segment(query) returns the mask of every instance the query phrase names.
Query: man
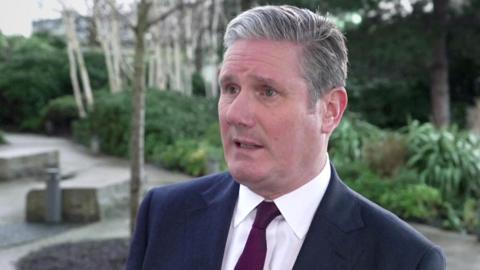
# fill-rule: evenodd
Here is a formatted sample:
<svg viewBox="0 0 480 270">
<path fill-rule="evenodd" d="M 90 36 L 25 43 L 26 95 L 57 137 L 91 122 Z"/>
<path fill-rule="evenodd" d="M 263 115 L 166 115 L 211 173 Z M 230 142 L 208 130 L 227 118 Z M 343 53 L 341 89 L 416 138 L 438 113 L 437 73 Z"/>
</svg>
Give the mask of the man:
<svg viewBox="0 0 480 270">
<path fill-rule="evenodd" d="M 229 22 L 224 39 L 226 51 L 219 77 L 221 92 L 218 107 L 222 141 L 229 172 L 205 177 L 185 183 L 154 189 L 149 192 L 141 206 L 126 269 L 223 269 L 227 270 L 284 269 L 347 269 L 384 270 L 445 269 L 445 260 L 441 250 L 395 216 L 357 194 L 343 184 L 330 163 L 327 153 L 328 139 L 340 121 L 347 104 L 347 94 L 344 88 L 347 71 L 347 52 L 342 33 L 328 20 L 307 10 L 286 6 L 265 6 L 248 10 Z"/>
</svg>

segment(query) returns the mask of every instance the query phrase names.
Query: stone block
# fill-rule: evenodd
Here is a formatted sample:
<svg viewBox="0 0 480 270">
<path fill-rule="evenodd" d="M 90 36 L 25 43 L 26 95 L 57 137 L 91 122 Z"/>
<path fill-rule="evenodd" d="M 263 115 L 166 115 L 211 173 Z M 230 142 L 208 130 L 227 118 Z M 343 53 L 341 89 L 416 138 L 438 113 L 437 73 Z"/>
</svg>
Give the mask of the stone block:
<svg viewBox="0 0 480 270">
<path fill-rule="evenodd" d="M 57 150 L 23 149 L 2 149 L 0 152 L 0 182 L 23 179 L 30 179 L 45 180 L 48 176 L 45 169 L 49 166 L 59 166 L 59 154 Z"/>
<path fill-rule="evenodd" d="M 73 223 L 80 223 L 93 222 L 110 217 L 128 213 L 129 205 L 129 183 L 128 179 L 118 179 L 104 180 L 101 176 L 97 176 L 97 178 L 90 181 L 83 179 L 85 178 L 69 180 L 61 182 L 62 196 L 62 222 Z M 27 193 L 26 214 L 26 218 L 28 222 L 45 222 L 46 210 L 45 187 L 39 187 L 31 190 Z"/>
</svg>

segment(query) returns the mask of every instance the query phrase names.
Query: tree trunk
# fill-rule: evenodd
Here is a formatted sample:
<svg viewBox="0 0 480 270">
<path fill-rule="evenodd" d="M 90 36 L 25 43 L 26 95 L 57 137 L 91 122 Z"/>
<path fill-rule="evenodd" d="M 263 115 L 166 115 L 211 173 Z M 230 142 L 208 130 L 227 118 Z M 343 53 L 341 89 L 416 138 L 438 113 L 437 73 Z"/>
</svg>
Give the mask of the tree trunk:
<svg viewBox="0 0 480 270">
<path fill-rule="evenodd" d="M 184 39 L 184 43 L 182 47 L 183 59 L 182 63 L 183 67 L 182 69 L 184 89 L 184 93 L 189 96 L 193 95 L 192 94 L 192 83 L 193 65 L 194 49 L 192 40 L 193 40 L 192 22 L 193 18 L 193 13 L 192 9 L 186 9 L 185 12 L 185 16 L 182 18 L 184 27 L 183 33 L 185 34 Z"/>
<path fill-rule="evenodd" d="M 100 0 L 94 0 L 93 7 L 93 14 L 97 35 L 97 39 L 101 45 L 104 55 L 106 65 L 109 84 L 110 92 L 114 93 L 117 88 L 116 86 L 116 82 L 114 78 L 113 66 L 112 59 L 112 53 L 106 32 L 107 32 L 106 27 L 104 23 L 102 23 L 102 17 L 100 5 Z"/>
<path fill-rule="evenodd" d="M 75 59 L 74 53 L 70 43 L 68 43 L 67 48 L 69 62 L 70 72 L 70 76 L 72 83 L 74 94 L 74 96 L 80 118 L 86 118 L 86 113 L 82 98 L 82 96 L 79 84 Z"/>
<path fill-rule="evenodd" d="M 204 28 L 200 29 L 198 34 L 197 34 L 194 52 L 194 62 L 195 72 L 201 74 L 203 67 L 203 40 Z"/>
<path fill-rule="evenodd" d="M 110 90 L 111 93 L 116 93 L 118 88 L 117 84 L 116 83 L 115 76 L 113 71 L 112 54 L 112 53 L 107 41 L 103 40 L 100 40 L 101 45 L 103 50 L 106 64 L 108 78 Z"/>
<path fill-rule="evenodd" d="M 75 55 L 77 60 L 82 82 L 83 89 L 87 105 L 90 110 L 93 109 L 93 97 L 91 88 L 88 74 L 81 49 L 78 40 L 75 27 L 75 17 L 73 11 L 67 10 L 69 11 L 65 11 L 66 17 L 67 18 L 66 23 L 66 30 L 68 33 L 71 45 L 72 50 Z"/>
<path fill-rule="evenodd" d="M 69 63 L 70 78 L 71 80 L 74 93 L 74 96 L 80 118 L 84 118 L 87 116 L 83 101 L 82 95 L 78 78 L 77 67 L 75 56 L 72 33 L 70 23 L 71 25 L 71 11 L 65 10 L 65 8 L 62 12 L 63 21 L 65 26 L 66 31 L 67 43 L 67 52 Z"/>
<path fill-rule="evenodd" d="M 115 83 L 115 92 L 121 91 L 123 87 L 123 83 L 121 75 L 122 53 L 121 46 L 119 30 L 119 22 L 118 24 L 119 19 L 117 14 L 113 12 L 111 23 L 111 32 L 110 39 L 111 41 L 112 53 L 113 71 Z M 114 6 L 115 2 L 114 0 L 109 0 Z"/>
<path fill-rule="evenodd" d="M 213 0 L 211 8 L 211 12 L 213 12 L 213 16 L 211 17 L 210 26 L 210 32 L 211 36 L 210 39 L 212 50 L 212 56 L 214 67 L 215 67 L 212 72 L 211 76 L 212 80 L 211 84 L 209 97 L 216 97 L 218 94 L 218 73 L 220 65 L 221 59 L 219 55 L 217 50 L 221 44 L 219 40 L 220 17 L 223 12 L 222 5 L 222 0 Z"/>
<path fill-rule="evenodd" d="M 155 84 L 160 90 L 164 90 L 166 88 L 165 81 L 165 76 L 166 70 L 164 58 L 162 56 L 162 50 L 164 50 L 163 45 L 162 47 L 160 44 L 155 47 L 154 53 L 155 65 Z"/>
<path fill-rule="evenodd" d="M 75 50 L 75 51 L 77 55 L 78 64 L 79 64 L 80 73 L 82 81 L 83 88 L 85 95 L 87 105 L 91 111 L 93 109 L 94 101 L 94 100 L 90 83 L 89 77 L 82 53 L 79 47 Z"/>
<path fill-rule="evenodd" d="M 114 8 L 116 4 L 114 0 L 94 0 L 93 8 L 94 20 L 97 31 L 97 38 L 100 43 L 105 56 L 105 60 L 109 82 L 109 85 L 111 93 L 116 93 L 121 91 L 122 87 L 121 68 L 122 60 L 121 48 L 118 27 L 118 17 Z"/>
<path fill-rule="evenodd" d="M 136 40 L 134 58 L 134 76 L 132 106 L 133 109 L 131 123 L 131 146 L 130 144 L 131 162 L 130 203 L 130 229 L 133 234 L 139 201 L 142 182 L 144 178 L 144 144 L 145 100 L 145 83 L 144 79 L 145 69 L 144 57 L 145 53 L 145 35 L 148 29 L 148 13 L 151 3 L 146 0 L 141 0 L 138 5 L 137 10 L 137 24 L 135 28 L 135 36 Z"/>
<path fill-rule="evenodd" d="M 448 69 L 447 48 L 446 41 L 448 21 L 448 0 L 433 0 L 434 6 L 433 20 L 434 22 L 432 62 L 430 73 L 431 81 L 431 97 L 433 122 L 435 126 L 440 127 L 448 126 L 450 123 L 450 99 L 449 92 Z"/>
<path fill-rule="evenodd" d="M 156 60 L 151 52 L 149 55 L 147 58 L 148 63 L 147 84 L 149 88 L 157 86 L 155 84 L 156 63 L 155 65 L 155 62 Z"/>
<path fill-rule="evenodd" d="M 182 86 L 181 61 L 181 50 L 178 37 L 174 41 L 174 90 L 181 91 L 179 92 L 184 92 L 183 85 Z M 177 31 L 181 31 L 179 28 Z"/>
<path fill-rule="evenodd" d="M 175 89 L 175 83 L 176 85 L 175 78 L 175 70 L 174 68 L 175 66 L 173 58 L 174 51 L 172 47 L 173 46 L 172 42 L 168 42 L 165 49 L 166 51 L 166 63 L 167 70 L 166 70 L 168 86 L 170 90 Z"/>
<path fill-rule="evenodd" d="M 179 8 L 179 6 L 175 6 L 159 15 L 155 18 L 149 20 L 148 15 L 153 3 L 152 0 L 141 0 L 137 5 L 137 25 L 133 27 L 135 35 L 134 70 L 133 87 L 132 110 L 130 144 L 131 167 L 130 198 L 130 230 L 132 234 L 134 231 L 142 184 L 144 177 L 144 152 L 145 106 L 145 36 L 150 27 L 155 24 L 165 20 Z"/>
</svg>

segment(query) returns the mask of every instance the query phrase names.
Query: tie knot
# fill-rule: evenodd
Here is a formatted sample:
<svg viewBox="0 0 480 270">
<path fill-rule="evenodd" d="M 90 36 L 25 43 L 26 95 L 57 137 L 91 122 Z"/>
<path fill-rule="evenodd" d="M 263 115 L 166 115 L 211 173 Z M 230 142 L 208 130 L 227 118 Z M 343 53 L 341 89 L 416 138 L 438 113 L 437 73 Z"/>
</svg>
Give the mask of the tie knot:
<svg viewBox="0 0 480 270">
<path fill-rule="evenodd" d="M 257 206 L 257 211 L 253 226 L 259 229 L 265 229 L 274 218 L 280 214 L 280 213 L 274 202 L 268 202 L 264 201 Z"/>
</svg>

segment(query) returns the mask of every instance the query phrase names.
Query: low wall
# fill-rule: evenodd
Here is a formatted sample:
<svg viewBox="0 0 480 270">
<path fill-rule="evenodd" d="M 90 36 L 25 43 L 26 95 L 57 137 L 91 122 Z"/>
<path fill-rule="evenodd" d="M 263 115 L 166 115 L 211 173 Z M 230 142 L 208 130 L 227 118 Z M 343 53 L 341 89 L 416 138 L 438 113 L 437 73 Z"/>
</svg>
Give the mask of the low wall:
<svg viewBox="0 0 480 270">
<path fill-rule="evenodd" d="M 102 179 L 100 174 L 96 179 L 88 180 L 83 179 L 69 180 L 61 182 L 62 196 L 62 222 L 73 223 L 79 223 L 94 222 L 103 219 L 124 214 L 128 214 L 129 204 L 129 183 L 128 179 L 109 179 L 111 180 Z M 45 187 L 39 187 L 31 190 L 27 193 L 26 214 L 26 220 L 29 222 L 45 222 L 46 208 Z"/>
<path fill-rule="evenodd" d="M 59 154 L 57 150 L 42 150 L 20 149 L 2 149 L 0 152 L 0 181 L 9 181 L 30 178 L 34 178 L 39 180 L 43 180 L 47 179 L 46 168 L 50 166 L 59 166 Z"/>
</svg>

